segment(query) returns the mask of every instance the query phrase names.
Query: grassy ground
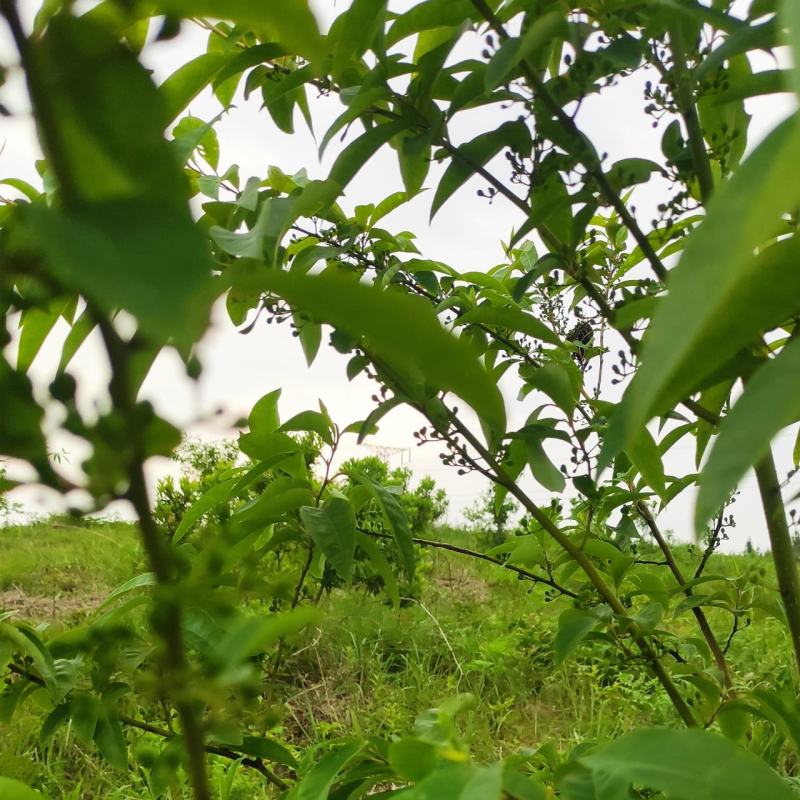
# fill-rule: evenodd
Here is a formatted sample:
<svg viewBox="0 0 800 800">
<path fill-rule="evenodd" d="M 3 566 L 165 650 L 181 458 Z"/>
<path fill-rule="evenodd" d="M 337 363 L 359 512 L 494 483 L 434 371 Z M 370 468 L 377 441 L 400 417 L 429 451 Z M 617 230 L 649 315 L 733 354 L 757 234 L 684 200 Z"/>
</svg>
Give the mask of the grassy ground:
<svg viewBox="0 0 800 800">
<path fill-rule="evenodd" d="M 377 597 L 353 590 L 337 590 L 321 602 L 327 605 L 325 625 L 284 661 L 282 671 L 283 737 L 305 747 L 353 730 L 389 736 L 409 731 L 418 713 L 462 691 L 476 694 L 479 706 L 464 718 L 464 737 L 478 759 L 489 759 L 552 742 L 564 749 L 586 740 L 609 738 L 638 725 L 674 722 L 673 712 L 662 694 L 640 668 L 622 665 L 613 651 L 599 644 L 584 648 L 565 664 L 556 665 L 551 646 L 556 620 L 564 605 L 543 603 L 540 591 L 532 592 L 512 574 L 495 566 L 438 550 L 423 554 L 421 595 L 397 611 Z M 0 608 L 44 626 L 72 625 L 91 614 L 111 588 L 144 570 L 134 527 L 118 523 L 84 525 L 58 522 L 0 530 Z M 33 701 L 0 727 L 0 773 L 30 782 L 56 800 L 104 798 L 123 800 L 149 796 L 143 773 L 117 774 L 70 732 L 44 748 L 36 743 L 42 716 Z M 752 685 L 769 680 L 787 664 L 785 635 L 777 623 L 767 621 L 741 631 L 732 643 L 731 660 Z M 760 556 L 715 557 L 714 571 L 736 574 L 759 562 L 768 568 L 768 560 Z M 231 798 L 271 797 L 270 791 L 242 772 Z M 228 764 L 215 763 L 212 778 L 222 784 Z M 470 545 L 470 535 L 445 531 L 438 534 Z M 132 735 L 131 744 L 145 742 L 139 734 Z M 684 548 L 679 548 L 680 559 L 691 560 Z M 714 621 L 722 629 L 727 622 L 722 616 Z"/>
</svg>

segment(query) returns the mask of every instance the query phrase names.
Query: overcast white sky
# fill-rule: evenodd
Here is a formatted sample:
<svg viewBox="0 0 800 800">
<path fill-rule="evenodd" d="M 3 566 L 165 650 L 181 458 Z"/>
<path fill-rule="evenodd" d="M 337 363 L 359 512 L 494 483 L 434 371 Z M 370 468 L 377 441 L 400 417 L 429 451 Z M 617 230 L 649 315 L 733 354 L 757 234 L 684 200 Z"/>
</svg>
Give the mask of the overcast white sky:
<svg viewBox="0 0 800 800">
<path fill-rule="evenodd" d="M 343 426 L 370 413 L 375 385 L 361 378 L 348 383 L 344 369 L 347 360 L 323 344 L 315 364 L 307 368 L 298 343 L 286 326 L 258 324 L 248 336 L 240 335 L 227 319 L 224 308 L 218 307 L 199 350 L 204 372 L 196 384 L 186 379 L 176 353 L 167 351 L 160 356 L 143 386 L 143 395 L 154 403 L 160 413 L 190 434 L 214 439 L 232 434 L 225 424 L 245 415 L 256 399 L 275 388 L 282 388 L 281 412 L 285 419 L 323 399 L 335 420 Z M 485 270 L 503 260 L 500 243 L 521 220 L 520 212 L 501 198 L 490 205 L 475 195 L 482 182 L 471 181 L 428 223 L 430 195 L 425 193 L 380 223 L 392 231 L 413 230 L 424 257 L 445 261 L 459 270 Z M 338 147 L 332 144 L 320 164 L 314 139 L 298 116 L 295 135 L 278 132 L 253 95 L 248 103 L 239 94 L 235 109 L 223 117 L 217 127 L 221 146 L 221 174 L 229 164 L 238 164 L 243 184 L 249 176 L 264 176 L 270 164 L 290 173 L 305 167 L 311 177 L 324 177 Z M 632 156 L 659 158 L 661 129 L 653 130 L 641 112 L 644 75 L 636 75 L 620 86 L 585 101 L 577 119 L 599 150 L 608 152 L 611 161 Z M 442 467 L 433 447 L 416 448 L 411 434 L 424 422 L 414 411 L 399 408 L 386 417 L 372 443 L 411 449 L 411 465 L 416 475 L 431 474 L 446 489 L 451 501 L 450 521 L 455 521 L 486 485 L 480 476 L 457 476 L 453 469 Z M 0 99 L 15 115 L 0 122 L 0 178 L 19 177 L 40 184 L 33 163 L 40 155 L 20 73 L 13 71 Z M 376 156 L 348 188 L 342 204 L 349 209 L 361 203 L 376 202 L 402 186 L 393 154 L 387 151 Z M 187 24 L 176 40 L 148 45 L 143 56 L 159 83 L 189 58 L 204 51 L 206 32 Z M 75 358 L 71 370 L 78 378 L 83 407 L 104 402 L 108 371 L 100 343 L 90 339 Z M 743 481 L 741 497 L 735 507 L 739 525 L 730 547 L 741 548 L 748 537 L 762 549 L 768 544 L 752 475 Z M 752 146 L 795 107 L 787 94 L 750 101 Z M 34 364 L 32 376 L 38 386 L 45 387 L 54 375 L 66 329 L 55 330 Z M 678 538 L 690 538 L 692 499 L 688 492 L 662 515 L 662 527 L 674 529 Z M 514 402 L 517 390 L 510 374 L 503 384 L 511 425 L 520 425 L 539 401 Z M 318 137 L 342 109 L 337 98 L 310 98 Z M 487 127 L 487 110 L 464 113 L 453 133 L 454 140 L 463 142 Z M 24 489 L 15 494 L 32 511 L 52 510 L 55 498 L 45 490 Z M 688 440 L 677 446 L 666 467 L 675 474 L 692 469 L 693 446 Z M 190 105 L 190 113 L 207 120 L 219 113 L 219 105 L 208 91 Z M 314 6 L 323 29 L 347 3 L 316 0 Z M 8 66 L 17 63 L 6 29 L 0 30 L 0 63 Z M 76 464 L 82 456 L 76 441 L 62 438 L 52 442 Z M 794 432 L 784 432 L 778 440 L 782 467 L 788 468 Z M 657 198 L 639 188 L 635 201 L 646 221 Z M 536 501 L 548 503 L 549 494 L 531 481 L 526 486 Z M 171 470 L 167 462 L 151 463 L 152 478 Z M 464 53 L 480 51 L 478 36 L 464 43 Z M 22 8 L 30 17 L 40 3 L 24 0 Z M 342 456 L 368 453 L 353 443 Z M 433 168 L 425 186 L 433 187 L 440 170 Z M 763 57 L 755 68 L 774 68 L 771 59 Z M 215 418 L 217 408 L 226 413 Z M 406 0 L 392 8 L 411 4 Z"/>
</svg>

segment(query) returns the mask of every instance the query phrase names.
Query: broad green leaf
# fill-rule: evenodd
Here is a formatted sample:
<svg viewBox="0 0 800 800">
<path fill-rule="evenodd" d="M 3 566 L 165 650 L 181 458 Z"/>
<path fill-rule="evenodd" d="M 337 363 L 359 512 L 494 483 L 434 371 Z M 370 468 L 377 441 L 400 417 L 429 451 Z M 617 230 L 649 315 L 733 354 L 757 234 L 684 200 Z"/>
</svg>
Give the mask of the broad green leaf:
<svg viewBox="0 0 800 800">
<path fill-rule="evenodd" d="M 630 733 L 579 760 L 591 769 L 622 777 L 636 784 L 667 793 L 671 797 L 695 800 L 751 800 L 757 796 L 760 800 L 791 800 L 794 794 L 787 783 L 756 755 L 715 734 L 698 730 L 679 730 L 651 729 Z"/>
<path fill-rule="evenodd" d="M 349 742 L 335 747 L 326 755 L 296 784 L 292 788 L 287 796 L 287 800 L 327 800 L 331 788 L 336 778 L 343 769 L 357 757 L 364 747 L 364 742 Z"/>
<path fill-rule="evenodd" d="M 430 0 L 414 5 L 411 9 L 400 15 L 389 30 L 386 36 L 386 46 L 390 47 L 405 38 L 422 31 L 445 27 L 458 26 L 475 15 L 475 6 L 468 0 Z"/>
<path fill-rule="evenodd" d="M 557 781 L 560 797 L 564 800 L 631 800 L 630 781 L 622 777 L 606 773 L 599 770 L 590 770 L 579 762 L 569 762 L 558 772 Z"/>
<path fill-rule="evenodd" d="M 296 769 L 298 765 L 296 759 L 289 749 L 280 743 L 268 738 L 260 736 L 244 736 L 241 744 L 234 747 L 237 751 L 251 756 L 257 758 L 265 759 L 273 762 L 282 764 Z"/>
<path fill-rule="evenodd" d="M 556 493 L 562 493 L 565 487 L 565 478 L 563 474 L 552 462 L 547 455 L 541 442 L 532 438 L 525 437 L 525 444 L 528 461 L 532 473 L 537 482 L 550 491 Z"/>
<path fill-rule="evenodd" d="M 554 639 L 554 649 L 557 661 L 562 662 L 570 655 L 594 628 L 598 621 L 597 617 L 584 609 L 570 608 L 560 614 L 558 622 L 558 630 Z"/>
<path fill-rule="evenodd" d="M 340 497 L 330 497 L 321 508 L 307 506 L 300 509 L 300 518 L 309 534 L 334 569 L 348 582 L 352 577 L 356 530 L 356 520 L 355 513 L 349 501 Z"/>
<path fill-rule="evenodd" d="M 645 483 L 662 497 L 666 492 L 664 469 L 659 450 L 657 444 L 648 430 L 644 427 L 625 452 L 642 477 Z"/>
<path fill-rule="evenodd" d="M 392 533 L 407 579 L 412 581 L 415 571 L 415 557 L 412 537 L 406 513 L 396 496 L 385 488 L 372 480 L 364 474 L 354 473 L 352 477 L 367 488 L 379 506 Z"/>
<path fill-rule="evenodd" d="M 628 187 L 648 182 L 652 174 L 661 172 L 661 167 L 652 161 L 640 158 L 627 158 L 614 163 L 606 176 L 614 191 L 620 193 Z"/>
<path fill-rule="evenodd" d="M 126 772 L 128 768 L 127 750 L 120 722 L 115 712 L 111 709 L 104 709 L 98 716 L 94 733 L 94 741 L 101 755 L 115 768 Z"/>
<path fill-rule="evenodd" d="M 496 129 L 480 134 L 469 142 L 458 147 L 452 155 L 450 162 L 436 189 L 430 212 L 431 219 L 445 202 L 472 176 L 489 161 L 504 149 L 509 148 L 524 155 L 531 150 L 531 134 L 525 123 L 518 120 L 504 123 Z"/>
<path fill-rule="evenodd" d="M 42 795 L 16 779 L 0 777 L 0 796 L 5 800 L 42 800 Z"/>
<path fill-rule="evenodd" d="M 456 319 L 456 324 L 483 324 L 510 329 L 555 345 L 561 344 L 559 337 L 545 324 L 532 315 L 515 308 L 489 305 L 483 305 L 468 311 Z"/>
<path fill-rule="evenodd" d="M 363 342 L 370 354 L 408 373 L 421 373 L 429 385 L 439 390 L 450 391 L 462 398 L 498 432 L 505 429 L 505 408 L 499 390 L 480 363 L 475 352 L 443 329 L 431 307 L 423 300 L 390 290 L 384 292 L 339 274 L 304 275 L 288 274 L 275 271 L 262 271 L 252 279 L 265 288 L 280 295 L 292 305 L 308 312 L 319 321 L 327 323 Z"/>
<path fill-rule="evenodd" d="M 678 267 L 669 274 L 669 294 L 660 304 L 643 343 L 642 365 L 611 422 L 601 456 L 601 467 L 628 444 L 649 418 L 683 398 L 704 376 L 758 334 L 766 318 L 780 323 L 768 300 L 779 295 L 781 310 L 796 296 L 781 282 L 771 285 L 753 269 L 760 262 L 752 256 L 756 248 L 764 245 L 780 228 L 780 215 L 800 203 L 800 116 L 795 114 L 772 132 L 711 201 L 707 217 L 691 235 Z M 791 241 L 773 246 L 762 254 L 768 265 L 773 257 L 787 280 L 794 280 L 799 270 L 787 268 L 780 258 L 797 247 Z M 727 326 L 718 324 L 727 317 Z"/>
<path fill-rule="evenodd" d="M 160 340 L 172 337 L 185 345 L 191 343 L 205 326 L 211 298 L 211 263 L 202 234 L 195 227 L 189 212 L 187 181 L 163 135 L 168 119 L 164 101 L 144 67 L 106 28 L 85 18 L 59 14 L 51 20 L 43 37 L 34 45 L 42 83 L 33 94 L 35 112 L 55 122 L 40 128 L 43 145 L 60 185 L 64 209 L 30 207 L 22 217 L 31 239 L 22 246 L 39 246 L 57 279 L 75 287 L 107 309 L 125 308 L 136 316 L 143 330 Z"/>
<path fill-rule="evenodd" d="M 280 426 L 280 430 L 285 431 L 305 431 L 317 433 L 327 444 L 333 444 L 331 425 L 330 419 L 321 413 L 316 411 L 309 410 L 299 413 Z"/>
<path fill-rule="evenodd" d="M 169 13 L 186 17 L 210 17 L 229 20 L 254 28 L 274 37 L 277 42 L 286 47 L 287 51 L 301 55 L 312 61 L 319 61 L 325 57 L 325 45 L 318 28 L 316 20 L 306 0 L 270 0 L 264 3 L 251 0 L 158 0 L 158 6 Z"/>
<path fill-rule="evenodd" d="M 280 425 L 280 420 L 278 408 L 278 403 L 281 393 L 281 389 L 276 389 L 266 394 L 258 400 L 251 410 L 248 419 L 248 425 L 251 431 L 255 433 L 272 433 L 278 429 Z"/>
<path fill-rule="evenodd" d="M 519 371 L 527 386 L 540 390 L 550 397 L 558 407 L 562 409 L 568 416 L 572 415 L 577 403 L 582 377 L 577 365 L 561 363 L 549 363 L 539 367 L 526 367 Z"/>
<path fill-rule="evenodd" d="M 746 385 L 744 392 L 720 426 L 719 435 L 713 446 L 702 475 L 695 513 L 695 524 L 698 530 L 718 511 L 749 467 L 759 462 L 767 452 L 771 441 L 780 430 L 800 418 L 800 340 L 793 340 L 773 359 L 760 368 Z"/>
<path fill-rule="evenodd" d="M 60 727 L 68 721 L 70 717 L 70 704 L 66 702 L 56 706 L 50 714 L 45 719 L 39 733 L 39 741 L 43 744 L 47 744 L 53 737 Z M 2 790 L 2 779 L 0 779 L 0 790 Z M 3 793 L 0 797 L 7 797 Z"/>
<path fill-rule="evenodd" d="M 209 52 L 200 55 L 184 64 L 169 76 L 159 87 L 166 100 L 168 118 L 173 121 L 211 81 L 214 77 L 228 62 L 232 60 L 235 54 L 216 52 Z"/>
<path fill-rule="evenodd" d="M 503 785 L 503 762 L 497 762 L 489 767 L 479 767 L 469 779 L 459 795 L 459 800 L 501 800 Z"/>
</svg>

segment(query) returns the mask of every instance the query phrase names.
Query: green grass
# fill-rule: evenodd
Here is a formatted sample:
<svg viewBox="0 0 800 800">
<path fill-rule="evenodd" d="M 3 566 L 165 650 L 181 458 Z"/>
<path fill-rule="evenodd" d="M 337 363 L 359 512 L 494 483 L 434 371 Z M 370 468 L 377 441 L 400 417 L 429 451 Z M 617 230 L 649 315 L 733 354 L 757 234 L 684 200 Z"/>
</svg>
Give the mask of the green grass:
<svg viewBox="0 0 800 800">
<path fill-rule="evenodd" d="M 277 702 L 285 711 L 276 734 L 304 749 L 352 731 L 389 737 L 409 732 L 417 714 L 458 693 L 471 692 L 478 698 L 477 707 L 461 718 L 463 737 L 478 760 L 488 760 L 552 743 L 562 751 L 586 740 L 605 739 L 646 724 L 675 724 L 675 714 L 661 690 L 639 665 L 626 665 L 611 646 L 596 642 L 580 648 L 574 657 L 559 665 L 555 661 L 551 643 L 564 602 L 543 603 L 542 593 L 501 568 L 440 550 L 422 552 L 420 594 L 397 611 L 380 596 L 367 595 L 360 589 L 338 589 L 322 599 L 325 625 L 285 657 L 279 676 Z M 16 601 L 18 616 L 55 627 L 87 617 L 112 587 L 145 570 L 134 526 L 120 523 L 77 525 L 70 521 L 58 521 L 0 530 L 0 602 Z M 54 800 L 108 798 L 123 800 L 150 796 L 142 769 L 120 775 L 98 757 L 92 745 L 81 742 L 70 729 L 44 748 L 36 741 L 44 713 L 35 696 L 0 728 L 0 773 L 30 782 Z M 767 685 L 790 663 L 785 633 L 777 622 L 766 619 L 737 633 L 729 653 L 736 670 L 751 686 Z M 732 575 L 763 567 L 770 581 L 769 560 L 762 556 L 713 556 L 713 571 Z M 254 773 L 240 770 L 232 799 L 274 797 Z M 442 530 L 437 535 L 475 546 L 474 535 Z M 688 574 L 698 558 L 684 547 L 675 548 Z M 711 611 L 712 623 L 721 635 L 729 628 L 729 616 Z M 133 754 L 148 744 L 148 735 L 128 732 Z M 218 759 L 212 766 L 212 779 L 221 783 L 230 764 Z M 690 629 L 690 617 L 667 621 L 671 627 Z"/>
</svg>

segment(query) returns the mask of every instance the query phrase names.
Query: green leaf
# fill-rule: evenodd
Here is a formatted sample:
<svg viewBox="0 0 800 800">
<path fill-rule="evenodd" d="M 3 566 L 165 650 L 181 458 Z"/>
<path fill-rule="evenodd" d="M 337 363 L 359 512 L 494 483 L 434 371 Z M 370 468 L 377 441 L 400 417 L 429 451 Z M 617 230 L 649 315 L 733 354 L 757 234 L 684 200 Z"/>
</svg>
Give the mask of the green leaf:
<svg viewBox="0 0 800 800">
<path fill-rule="evenodd" d="M 527 386 L 540 390 L 552 399 L 569 417 L 575 409 L 582 380 L 580 370 L 573 364 L 548 363 L 540 367 L 526 367 L 519 371 Z"/>
<path fill-rule="evenodd" d="M 551 11 L 543 14 L 537 14 L 522 37 L 506 40 L 492 58 L 487 66 L 484 77 L 484 89 L 491 91 L 504 82 L 518 64 L 545 48 L 554 37 L 568 34 L 568 26 L 563 11 Z"/>
<path fill-rule="evenodd" d="M 653 173 L 661 173 L 661 167 L 653 161 L 640 158 L 627 158 L 614 163 L 606 175 L 607 179 L 616 193 L 620 193 L 628 187 L 639 184 L 647 183 Z"/>
<path fill-rule="evenodd" d="M 276 389 L 266 394 L 258 400 L 251 410 L 248 419 L 248 425 L 251 431 L 255 433 L 271 433 L 278 430 L 280 424 L 280 420 L 278 408 L 278 403 L 281 393 L 281 389 Z"/>
<path fill-rule="evenodd" d="M 415 570 L 415 556 L 413 543 L 406 513 L 396 496 L 385 488 L 361 473 L 354 473 L 352 477 L 368 489 L 370 493 L 377 502 L 391 530 L 407 579 L 412 581 Z"/>
<path fill-rule="evenodd" d="M 390 47 L 405 38 L 422 31 L 444 27 L 459 26 L 475 14 L 475 6 L 468 0 L 428 0 L 429 2 L 419 3 L 398 17 L 386 35 L 386 46 Z"/>
<path fill-rule="evenodd" d="M 51 20 L 43 37 L 35 45 L 41 80 L 33 96 L 36 113 L 53 121 L 41 128 L 42 144 L 57 177 L 65 209 L 29 207 L 21 217 L 29 234 L 24 247 L 38 246 L 44 253 L 48 268 L 61 280 L 108 309 L 126 308 L 137 317 L 143 330 L 161 340 L 172 337 L 188 346 L 204 328 L 211 299 L 211 263 L 202 234 L 196 229 L 189 212 L 187 180 L 163 134 L 168 118 L 163 99 L 142 64 L 105 27 L 85 18 L 59 14 Z"/>
<path fill-rule="evenodd" d="M 371 128 L 351 143 L 339 154 L 331 168 L 328 179 L 334 183 L 338 188 L 340 194 L 344 189 L 372 156 L 394 136 L 406 129 L 406 122 L 391 122 Z"/>
<path fill-rule="evenodd" d="M 334 569 L 348 582 L 352 577 L 356 530 L 356 520 L 355 513 L 349 501 L 340 497 L 330 497 L 321 508 L 307 507 L 300 508 L 300 517 L 309 534 Z"/>
<path fill-rule="evenodd" d="M 766 299 L 783 293 L 782 309 L 795 295 L 780 282 L 771 287 L 754 270 L 754 251 L 765 244 L 780 228 L 780 215 L 800 202 L 800 117 L 796 114 L 776 128 L 741 166 L 728 183 L 712 198 L 706 218 L 690 237 L 678 267 L 669 274 L 669 294 L 661 301 L 645 338 L 641 367 L 629 388 L 617 413 L 612 418 L 600 460 L 601 469 L 628 444 L 649 418 L 683 398 L 709 372 L 753 338 L 766 317 L 774 320 L 775 310 L 766 304 Z M 788 241 L 767 249 L 762 257 L 777 260 L 795 245 Z M 799 271 L 787 269 L 783 273 L 788 281 Z M 722 330 L 719 321 L 727 317 L 729 324 Z M 753 291 L 759 292 L 759 302 L 752 303 Z M 735 312 L 741 309 L 748 313 L 744 319 Z"/>
<path fill-rule="evenodd" d="M 229 498 L 237 479 L 232 479 L 214 485 L 191 505 L 184 514 L 177 527 L 173 539 L 173 544 L 179 543 L 191 530 L 201 517 Z"/>
<path fill-rule="evenodd" d="M 389 745 L 388 752 L 388 764 L 403 780 L 419 781 L 436 768 L 439 760 L 436 748 L 433 744 L 415 739 L 402 739 Z"/>
<path fill-rule="evenodd" d="M 158 582 L 154 572 L 146 572 L 138 575 L 124 582 L 113 589 L 99 607 L 101 609 L 117 598 L 138 588 L 154 586 Z"/>
<path fill-rule="evenodd" d="M 746 385 L 743 393 L 723 422 L 703 472 L 695 512 L 695 524 L 698 531 L 718 511 L 750 466 L 759 462 L 767 452 L 771 441 L 780 430 L 800 418 L 800 339 L 791 342 L 773 359 L 760 368 Z"/>
<path fill-rule="evenodd" d="M 762 800 L 790 800 L 794 795 L 788 784 L 760 758 L 718 735 L 698 730 L 671 730 L 651 729 L 630 733 L 580 759 L 590 769 L 622 777 L 636 784 L 667 793 L 669 796 L 694 800 L 752 800 L 755 796 Z"/>
<path fill-rule="evenodd" d="M 305 431 L 317 433 L 327 444 L 333 444 L 331 420 L 321 413 L 313 410 L 309 410 L 299 413 L 280 426 L 280 431 Z"/>
<path fill-rule="evenodd" d="M 42 795 L 21 782 L 12 778 L 0 777 L 0 796 L 5 800 L 42 800 Z"/>
<path fill-rule="evenodd" d="M 90 309 L 86 308 L 72 325 L 63 345 L 61 356 L 57 372 L 61 373 L 65 371 L 72 359 L 88 336 L 95 328 L 95 321 L 91 313 Z"/>
<path fill-rule="evenodd" d="M 228 62 L 232 60 L 235 54 L 218 52 L 209 52 L 200 55 L 184 64 L 164 81 L 159 88 L 166 101 L 168 118 L 173 121 L 205 87 L 211 82 L 214 77 Z"/>
<path fill-rule="evenodd" d="M 272 36 L 290 52 L 303 56 L 312 61 L 320 61 L 326 56 L 324 40 L 319 32 L 316 20 L 306 0 L 270 0 L 266 2 L 254 2 L 250 0 L 159 0 L 158 5 L 166 12 L 185 17 L 210 17 L 229 20 L 257 29 L 267 37 Z"/>
<path fill-rule="evenodd" d="M 338 274 L 302 275 L 281 273 L 277 271 L 263 271 L 253 278 L 259 285 L 280 295 L 292 305 L 307 311 L 315 318 L 359 339 L 370 354 L 410 374 L 421 372 L 430 386 L 438 390 L 451 391 L 463 399 L 489 424 L 498 432 L 505 429 L 505 411 L 502 397 L 495 383 L 479 362 L 476 352 L 444 330 L 430 305 L 420 298 L 411 297 L 394 290 L 384 291 L 360 283 L 346 276 Z"/>
<path fill-rule="evenodd" d="M 359 60 L 370 46 L 384 25 L 387 0 L 354 0 L 345 14 L 341 15 L 334 23 L 328 37 L 328 43 L 334 42 L 331 70 L 334 75 L 338 75 L 350 62 Z"/>
<path fill-rule="evenodd" d="M 94 734 L 94 741 L 101 755 L 116 769 L 127 771 L 128 767 L 127 749 L 120 723 L 115 711 L 105 708 L 98 716 Z"/>
<path fill-rule="evenodd" d="M 483 305 L 467 311 L 456 320 L 456 324 L 483 324 L 510 329 L 555 345 L 561 344 L 559 337 L 546 325 L 534 316 L 515 308 L 487 305 Z"/>
<path fill-rule="evenodd" d="M 241 744 L 235 747 L 236 751 L 257 758 L 264 759 L 285 765 L 290 767 L 296 769 L 298 765 L 297 761 L 293 754 L 283 745 L 271 739 L 260 736 L 244 736 Z"/>
<path fill-rule="evenodd" d="M 458 147 L 456 152 L 452 156 L 449 164 L 437 187 L 431 208 L 430 217 L 432 218 L 445 202 L 479 169 L 505 148 L 510 148 L 517 152 L 524 154 L 530 151 L 531 143 L 531 134 L 525 123 L 518 120 L 504 123 L 499 128 L 480 134 L 469 142 Z"/>
<path fill-rule="evenodd" d="M 39 733 L 39 741 L 43 744 L 47 744 L 53 737 L 59 728 L 69 720 L 70 716 L 70 704 L 66 702 L 56 706 L 46 718 L 43 723 Z M 0 789 L 2 789 L 2 779 L 0 779 Z M 0 796 L 7 797 L 3 793 Z"/>
<path fill-rule="evenodd" d="M 349 742 L 335 747 L 316 764 L 290 791 L 287 796 L 287 800 L 327 800 L 331 788 L 336 778 L 343 769 L 357 757 L 364 747 L 364 742 Z"/>
<path fill-rule="evenodd" d="M 459 795 L 459 800 L 501 800 L 503 785 L 503 762 L 497 762 L 489 767 L 479 767 L 469 779 Z"/>
<path fill-rule="evenodd" d="M 33 307 L 23 312 L 20 323 L 21 330 L 18 348 L 17 369 L 21 372 L 27 372 L 50 332 L 60 316 L 61 309 L 57 308 L 44 309 Z M 60 304 L 63 309 L 63 301 Z"/>
<path fill-rule="evenodd" d="M 664 469 L 659 450 L 655 441 L 647 429 L 643 428 L 632 444 L 625 451 L 633 464 L 639 472 L 647 485 L 663 497 L 666 490 Z"/>
<path fill-rule="evenodd" d="M 563 662 L 578 646 L 594 628 L 598 622 L 597 617 L 585 610 L 575 608 L 571 608 L 561 613 L 558 622 L 558 630 L 554 639 L 554 649 L 557 662 Z"/>
<path fill-rule="evenodd" d="M 531 471 L 536 481 L 551 492 L 560 493 L 564 490 L 566 481 L 564 475 L 552 462 L 547 455 L 540 441 L 525 436 L 526 452 Z"/>
</svg>

